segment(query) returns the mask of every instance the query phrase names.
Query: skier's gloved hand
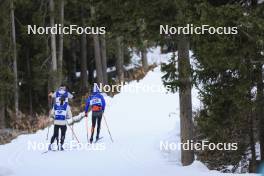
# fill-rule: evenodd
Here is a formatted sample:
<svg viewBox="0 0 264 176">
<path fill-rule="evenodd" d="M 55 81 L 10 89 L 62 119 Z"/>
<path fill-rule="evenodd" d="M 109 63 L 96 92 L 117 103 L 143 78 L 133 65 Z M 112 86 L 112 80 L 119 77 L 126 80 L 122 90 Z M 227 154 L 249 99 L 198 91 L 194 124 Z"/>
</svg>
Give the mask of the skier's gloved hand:
<svg viewBox="0 0 264 176">
<path fill-rule="evenodd" d="M 68 119 L 67 120 L 68 124 L 71 125 L 74 121 L 74 119 L 72 118 Z"/>
</svg>

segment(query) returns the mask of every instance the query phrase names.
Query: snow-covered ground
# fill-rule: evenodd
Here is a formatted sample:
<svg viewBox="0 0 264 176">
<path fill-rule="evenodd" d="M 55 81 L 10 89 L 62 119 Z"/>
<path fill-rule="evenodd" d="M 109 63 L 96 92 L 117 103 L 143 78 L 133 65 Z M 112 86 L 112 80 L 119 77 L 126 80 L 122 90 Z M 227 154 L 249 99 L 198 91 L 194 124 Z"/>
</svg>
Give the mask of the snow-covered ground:
<svg viewBox="0 0 264 176">
<path fill-rule="evenodd" d="M 41 153 L 47 149 L 37 150 L 28 150 L 28 144 L 33 142 L 40 143 L 49 143 L 46 140 L 47 128 L 39 131 L 35 134 L 25 135 L 20 136 L 9 144 L 0 146 L 0 176 L 11 175 L 27 176 L 31 175 L 46 176 L 58 175 L 67 176 L 79 175 L 106 176 L 126 175 L 130 176 L 173 176 L 177 175 L 186 176 L 198 176 L 235 175 L 233 174 L 222 174 L 216 171 L 209 171 L 201 162 L 196 161 L 190 166 L 183 167 L 180 163 L 180 151 L 166 151 L 160 150 L 160 141 L 166 140 L 180 142 L 179 125 L 179 109 L 178 94 L 165 93 L 167 91 L 155 92 L 147 92 L 139 88 L 137 92 L 122 92 L 113 98 L 106 97 L 107 105 L 105 115 L 114 140 L 113 144 L 109 137 L 104 121 L 102 121 L 102 128 L 101 135 L 103 138 L 97 145 L 97 147 L 104 150 L 79 150 L 75 149 L 71 150 L 68 148 L 62 152 L 50 152 L 43 154 Z M 131 82 L 127 87 L 157 86 L 162 87 L 162 83 L 161 78 L 162 74 L 158 66 L 153 72 L 149 72 L 147 76 L 142 80 L 138 82 Z M 74 125 L 74 130 L 81 143 L 87 143 L 86 135 L 85 118 L 79 123 Z M 65 143 L 68 144 L 72 141 L 72 134 L 70 128 L 68 127 Z M 196 90 L 193 93 L 193 100 L 196 107 L 199 107 Z M 89 130 L 91 125 L 90 117 L 89 113 Z M 52 128 L 50 128 L 50 136 L 52 132 Z"/>
</svg>

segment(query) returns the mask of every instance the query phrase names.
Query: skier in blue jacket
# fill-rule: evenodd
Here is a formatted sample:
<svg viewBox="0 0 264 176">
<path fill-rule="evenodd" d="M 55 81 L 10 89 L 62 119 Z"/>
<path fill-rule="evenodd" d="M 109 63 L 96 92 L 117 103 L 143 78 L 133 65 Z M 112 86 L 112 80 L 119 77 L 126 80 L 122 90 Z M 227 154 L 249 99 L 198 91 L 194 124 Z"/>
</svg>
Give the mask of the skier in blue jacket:
<svg viewBox="0 0 264 176">
<path fill-rule="evenodd" d="M 89 107 L 91 107 L 92 113 L 92 125 L 91 132 L 90 143 L 94 142 L 93 141 L 94 130 L 97 123 L 97 127 L 96 142 L 99 138 L 99 137 L 101 125 L 102 116 L 104 112 L 106 103 L 105 104 L 105 100 L 103 96 L 98 89 L 97 85 L 95 85 L 93 91 L 92 95 L 88 97 L 88 98 L 86 101 L 85 111 L 85 115 L 87 118 L 87 113 L 89 109 Z"/>
<path fill-rule="evenodd" d="M 69 99 L 72 99 L 73 97 L 73 95 L 68 91 L 66 86 L 63 84 L 55 91 L 56 92 L 51 93 L 52 98 L 55 98 L 55 103 L 58 104 L 60 103 L 60 97 L 63 96 L 65 97 L 65 103 L 68 103 Z"/>
</svg>

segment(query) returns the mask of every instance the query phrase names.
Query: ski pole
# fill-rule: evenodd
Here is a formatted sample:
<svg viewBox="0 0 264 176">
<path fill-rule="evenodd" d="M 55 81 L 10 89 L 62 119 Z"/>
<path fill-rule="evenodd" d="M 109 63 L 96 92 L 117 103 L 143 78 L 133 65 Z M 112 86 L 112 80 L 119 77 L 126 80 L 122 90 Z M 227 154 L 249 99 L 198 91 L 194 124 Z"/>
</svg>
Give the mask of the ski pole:
<svg viewBox="0 0 264 176">
<path fill-rule="evenodd" d="M 48 130 L 46 136 L 46 140 L 48 140 L 49 132 L 50 125 L 49 127 L 48 125 Z"/>
<path fill-rule="evenodd" d="M 113 144 L 113 142 L 114 142 L 111 134 L 106 120 L 105 116 L 103 115 L 104 120 L 109 134 L 110 138 Z"/>
<path fill-rule="evenodd" d="M 51 109 L 53 108 L 53 101 L 52 96 L 53 92 L 51 91 L 48 95 L 48 103 L 50 107 L 48 108 Z M 46 140 L 48 140 L 49 134 L 50 125 L 49 124 L 48 129 L 46 136 Z M 51 111 L 50 113 L 50 111 L 52 110 L 49 110 L 48 116 L 50 116 Z"/>
<path fill-rule="evenodd" d="M 89 132 L 88 125 L 88 115 L 87 113 L 86 120 L 86 124 L 87 138 L 87 142 L 89 142 L 89 134 L 88 130 Z"/>
<path fill-rule="evenodd" d="M 48 129 L 46 136 L 46 140 L 48 140 L 49 134 L 50 125 L 49 124 Z M 49 113 L 50 115 L 50 112 Z"/>
<path fill-rule="evenodd" d="M 79 143 L 80 143 L 75 133 L 72 128 L 68 123 L 68 121 L 66 121 L 68 126 L 69 126 L 72 132 L 72 133 L 77 141 Z"/>
<path fill-rule="evenodd" d="M 72 126 L 73 132 L 74 130 L 74 124 L 73 122 Z M 74 138 L 74 136 L 72 132 L 72 141 Z"/>
</svg>

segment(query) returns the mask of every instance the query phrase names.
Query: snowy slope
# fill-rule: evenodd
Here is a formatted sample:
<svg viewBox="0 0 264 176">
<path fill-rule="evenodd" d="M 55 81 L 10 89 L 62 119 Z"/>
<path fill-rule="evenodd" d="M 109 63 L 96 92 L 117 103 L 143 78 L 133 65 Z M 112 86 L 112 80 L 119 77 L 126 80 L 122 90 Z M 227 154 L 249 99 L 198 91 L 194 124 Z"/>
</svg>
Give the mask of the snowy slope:
<svg viewBox="0 0 264 176">
<path fill-rule="evenodd" d="M 232 174 L 222 174 L 216 171 L 210 171 L 201 163 L 197 161 L 190 166 L 182 167 L 180 163 L 180 151 L 169 152 L 160 150 L 160 140 L 169 140 L 180 141 L 179 126 L 179 111 L 178 94 L 174 94 L 163 92 L 150 93 L 140 89 L 137 93 L 122 92 L 113 98 L 106 98 L 107 104 L 105 115 L 113 137 L 115 142 L 113 144 L 110 139 L 104 121 L 102 121 L 102 131 L 100 135 L 104 137 L 98 145 L 104 145 L 105 150 L 94 151 L 80 150 L 75 149 L 62 152 L 50 152 L 45 154 L 41 154 L 45 149 L 33 151 L 28 149 L 28 142 L 49 142 L 45 140 L 48 129 L 38 131 L 37 134 L 23 135 L 12 141 L 12 143 L 0 146 L 0 176 L 11 175 L 27 176 L 32 175 L 48 176 L 55 175 L 71 176 L 76 175 L 109 176 L 119 175 L 144 176 L 176 176 L 174 175 L 189 176 L 198 175 L 204 176 L 227 175 L 234 175 Z M 131 87 L 135 86 L 158 85 L 162 87 L 160 67 L 149 73 L 144 79 L 139 82 L 135 81 L 126 86 Z M 85 118 L 79 123 L 74 125 L 74 130 L 81 143 L 86 143 L 86 137 Z M 72 134 L 70 128 L 68 127 L 65 143 L 72 141 Z M 197 93 L 193 92 L 193 100 L 198 107 Z M 91 123 L 89 118 L 89 128 Z M 52 127 L 49 131 L 52 132 Z"/>
</svg>

